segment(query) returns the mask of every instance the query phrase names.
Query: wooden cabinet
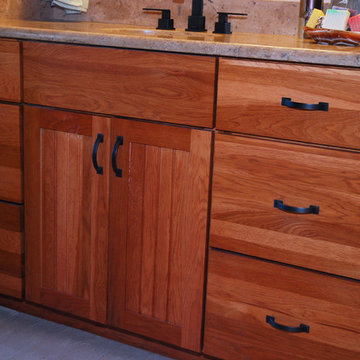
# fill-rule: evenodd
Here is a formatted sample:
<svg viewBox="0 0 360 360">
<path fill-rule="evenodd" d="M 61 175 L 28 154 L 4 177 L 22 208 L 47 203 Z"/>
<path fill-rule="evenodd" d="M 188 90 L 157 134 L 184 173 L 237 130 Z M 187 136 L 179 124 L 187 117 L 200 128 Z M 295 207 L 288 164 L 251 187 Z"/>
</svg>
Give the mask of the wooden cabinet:
<svg viewBox="0 0 360 360">
<path fill-rule="evenodd" d="M 195 351 L 200 351 L 207 220 L 210 161 L 211 132 L 207 131 L 121 120 L 113 120 L 112 133 L 112 144 L 121 135 L 123 143 L 119 149 L 117 165 L 122 168 L 122 178 L 116 177 L 113 172 L 110 176 L 111 185 L 110 216 L 110 265 L 109 320 L 111 325 Z"/>
<path fill-rule="evenodd" d="M 25 174 L 27 299 L 46 306 L 123 329 L 197 352 L 201 352 L 206 247 L 212 132 L 187 127 L 113 118 L 108 118 L 25 106 Z M 213 127 L 213 120 L 216 59 L 209 57 L 31 42 L 25 42 L 23 46 L 24 84 L 24 99 L 27 103 L 201 127 Z"/>
<path fill-rule="evenodd" d="M 23 245 L 22 224 L 23 220 L 22 209 L 23 196 L 22 185 L 22 126 L 20 106 L 16 104 L 0 103 L 0 294 L 21 298 L 23 293 Z M 12 40 L 0 40 L 0 101 L 15 102 L 21 102 L 20 67 L 20 43 Z"/>
<path fill-rule="evenodd" d="M 204 351 L 208 354 L 224 359 L 232 360 L 253 359 L 251 360 L 310 359 L 324 360 L 355 359 L 360 358 L 360 288 L 355 281 L 283 265 L 217 250 L 210 250 Z"/>
<path fill-rule="evenodd" d="M 106 319 L 107 298 L 109 302 L 108 322 L 113 326 L 200 352 L 203 298 L 211 138 L 211 132 L 171 126 L 108 118 L 30 107 L 25 107 L 25 149 L 26 251 L 27 299 L 46 306 L 104 323 Z M 96 172 L 92 162 L 103 169 L 100 174 Z M 111 285 L 107 296 L 108 280 Z"/>
<path fill-rule="evenodd" d="M 109 169 L 110 119 L 87 115 L 68 113 L 25 106 L 24 119 L 25 176 L 26 256 L 26 296 L 27 300 L 79 316 L 105 323 L 107 303 L 107 260 L 109 192 L 108 174 Z M 104 135 L 104 141 L 99 147 L 97 160 L 103 167 L 103 174 L 97 174 L 92 165 L 92 149 L 99 133 Z"/>
<path fill-rule="evenodd" d="M 358 321 L 360 290 L 360 166 L 359 105 L 360 71 L 353 69 L 232 59 L 220 59 L 214 165 L 210 235 L 210 246 L 205 323 L 204 350 L 206 354 L 227 360 L 238 359 L 264 360 L 287 359 L 322 359 L 346 360 L 360 357 L 360 325 Z"/>
</svg>

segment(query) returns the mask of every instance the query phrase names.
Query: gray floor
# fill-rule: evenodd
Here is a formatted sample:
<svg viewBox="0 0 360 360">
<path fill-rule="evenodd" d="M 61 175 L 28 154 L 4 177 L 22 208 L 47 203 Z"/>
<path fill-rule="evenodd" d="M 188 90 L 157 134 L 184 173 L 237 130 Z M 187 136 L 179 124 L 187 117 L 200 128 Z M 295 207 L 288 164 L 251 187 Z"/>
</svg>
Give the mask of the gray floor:
<svg viewBox="0 0 360 360">
<path fill-rule="evenodd" d="M 129 346 L 82 331 L 44 320 L 9 309 L 0 306 L 0 360 L 113 360 L 167 360 L 168 358 Z"/>
</svg>

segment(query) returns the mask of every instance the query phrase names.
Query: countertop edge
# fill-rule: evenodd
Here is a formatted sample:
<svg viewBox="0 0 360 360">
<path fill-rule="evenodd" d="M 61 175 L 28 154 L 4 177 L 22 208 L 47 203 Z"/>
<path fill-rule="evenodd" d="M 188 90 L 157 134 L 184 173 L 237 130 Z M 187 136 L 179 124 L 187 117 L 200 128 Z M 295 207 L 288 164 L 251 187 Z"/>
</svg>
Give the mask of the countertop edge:
<svg viewBox="0 0 360 360">
<path fill-rule="evenodd" d="M 329 46 L 323 49 L 318 44 L 316 49 L 289 47 L 285 47 L 273 45 L 213 42 L 197 40 L 167 39 L 152 37 L 113 34 L 96 32 L 85 32 L 70 30 L 59 31 L 61 30 L 42 29 L 27 27 L 13 27 L 0 24 L 0 37 L 39 41 L 46 41 L 87 45 L 104 46 L 145 50 L 175 52 L 201 55 L 218 56 L 280 61 L 326 65 L 354 67 L 360 67 L 360 53 L 356 51 L 348 50 L 341 47 L 341 51 L 334 49 L 329 50 Z"/>
</svg>

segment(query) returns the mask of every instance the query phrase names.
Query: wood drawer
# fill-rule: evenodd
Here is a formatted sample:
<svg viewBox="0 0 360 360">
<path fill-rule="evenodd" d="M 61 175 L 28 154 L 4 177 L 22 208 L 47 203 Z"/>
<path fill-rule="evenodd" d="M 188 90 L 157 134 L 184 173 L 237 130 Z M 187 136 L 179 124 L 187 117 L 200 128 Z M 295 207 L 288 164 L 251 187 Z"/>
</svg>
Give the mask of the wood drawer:
<svg viewBox="0 0 360 360">
<path fill-rule="evenodd" d="M 15 105 L 0 104 L 0 187 L 0 200 L 22 203 L 23 199 L 22 184 L 22 171 L 21 148 L 21 129 L 20 110 L 19 106 Z"/>
<path fill-rule="evenodd" d="M 216 134 L 210 242 L 212 246 L 259 257 L 278 261 L 354 278 L 360 279 L 360 153 L 350 152 L 262 140 L 250 139 L 236 136 Z M 283 205 L 303 208 L 307 208 L 311 205 L 319 206 L 319 214 L 298 214 L 280 210 L 273 205 L 275 200 L 283 201 Z"/>
<path fill-rule="evenodd" d="M 360 70 L 342 68 L 255 61 L 220 59 L 218 94 L 217 125 L 218 129 L 278 138 L 360 149 Z M 328 111 L 314 111 L 295 109 L 280 105 L 283 97 L 288 98 L 295 102 L 314 104 L 321 102 L 326 102 L 330 105 Z"/>
<path fill-rule="evenodd" d="M 215 58 L 153 52 L 68 45 L 27 42 L 24 45 L 24 96 L 25 102 L 64 108 L 116 115 L 207 127 L 213 127 L 213 113 L 215 74 Z"/>
<path fill-rule="evenodd" d="M 289 359 L 344 360 L 360 358 L 360 282 L 352 280 L 347 280 L 310 271 L 253 259 L 245 256 L 210 250 L 206 313 L 204 350 L 206 354 L 229 360 L 266 360 Z M 297 329 L 302 324 L 309 326 L 309 332 L 292 332 L 276 329 L 266 322 L 266 316 L 273 317 L 276 323 Z"/>
<path fill-rule="evenodd" d="M 20 72 L 20 46 L 19 42 L 11 40 L 0 40 L 0 100 L 19 102 L 21 101 Z"/>
<path fill-rule="evenodd" d="M 0 294 L 3 294 L 20 298 L 22 297 L 23 281 L 23 263 L 22 259 L 23 255 L 23 224 L 23 210 L 22 206 L 14 205 L 0 202 Z"/>
</svg>

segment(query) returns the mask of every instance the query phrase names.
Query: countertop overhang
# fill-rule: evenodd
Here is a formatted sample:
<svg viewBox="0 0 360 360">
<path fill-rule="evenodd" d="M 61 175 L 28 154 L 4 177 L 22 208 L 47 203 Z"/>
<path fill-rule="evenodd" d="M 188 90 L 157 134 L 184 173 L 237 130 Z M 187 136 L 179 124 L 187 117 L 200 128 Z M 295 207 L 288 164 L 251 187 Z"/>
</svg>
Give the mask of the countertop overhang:
<svg viewBox="0 0 360 360">
<path fill-rule="evenodd" d="M 83 22 L 50 22 L 19 20 L 0 20 L 0 37 L 31 40 L 93 45 L 135 49 L 176 52 L 194 54 L 270 60 L 341 66 L 360 67 L 360 47 L 327 45 L 317 44 L 309 39 L 301 39 L 295 36 L 274 35 L 266 34 L 234 33 L 229 35 L 187 32 L 182 29 L 173 31 L 158 30 L 136 26 L 114 24 Z"/>
</svg>

